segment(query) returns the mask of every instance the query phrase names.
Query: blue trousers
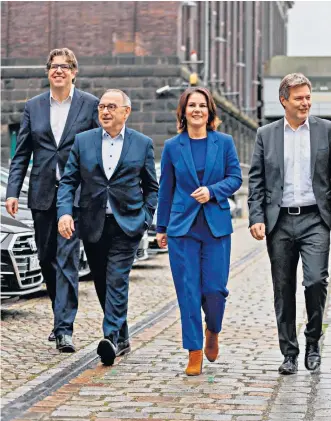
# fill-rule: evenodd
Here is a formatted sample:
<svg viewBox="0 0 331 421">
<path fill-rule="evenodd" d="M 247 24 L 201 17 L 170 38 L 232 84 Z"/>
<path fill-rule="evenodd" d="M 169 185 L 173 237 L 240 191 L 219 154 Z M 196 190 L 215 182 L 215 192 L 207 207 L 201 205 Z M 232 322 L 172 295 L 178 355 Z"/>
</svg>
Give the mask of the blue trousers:
<svg viewBox="0 0 331 421">
<path fill-rule="evenodd" d="M 177 237 L 168 237 L 168 243 L 170 264 L 175 285 L 181 315 L 183 347 L 189 350 L 201 350 L 203 346 L 203 332 L 201 312 L 201 308 L 203 309 L 208 330 L 217 333 L 221 332 L 226 299 L 228 295 L 227 283 L 228 279 L 230 262 L 231 239 L 230 235 L 217 238 L 212 235 L 202 209 L 201 209 L 190 230 L 185 236 Z"/>
<path fill-rule="evenodd" d="M 56 282 L 56 295 L 54 309 L 54 329 L 55 335 L 65 334 L 72 336 L 73 332 L 73 327 L 78 308 L 78 294 L 80 241 L 78 235 L 78 212 L 74 207 L 74 213 L 73 215 L 75 230 L 70 240 L 63 238 L 58 232 L 57 237 L 57 259 Z"/>
<path fill-rule="evenodd" d="M 129 338 L 127 320 L 128 301 L 129 287 L 129 276 L 135 256 L 137 250 L 142 236 L 140 234 L 133 237 L 126 235 L 117 223 L 112 215 L 106 218 L 102 235 L 99 241 L 95 243 L 84 241 L 84 245 L 94 282 L 99 301 L 104 312 L 103 327 L 104 337 L 110 337 L 114 343 L 121 342 Z"/>
<path fill-rule="evenodd" d="M 36 243 L 38 251 L 38 255 L 43 276 L 52 303 L 52 307 L 54 314 L 54 331 L 56 335 L 63 334 L 72 335 L 74 322 L 78 307 L 79 256 L 80 242 L 77 234 L 78 222 L 76 214 L 74 218 L 76 230 L 70 240 L 63 238 L 58 232 L 56 201 L 56 194 L 52 206 L 47 211 L 32 210 L 32 214 L 34 222 Z"/>
</svg>

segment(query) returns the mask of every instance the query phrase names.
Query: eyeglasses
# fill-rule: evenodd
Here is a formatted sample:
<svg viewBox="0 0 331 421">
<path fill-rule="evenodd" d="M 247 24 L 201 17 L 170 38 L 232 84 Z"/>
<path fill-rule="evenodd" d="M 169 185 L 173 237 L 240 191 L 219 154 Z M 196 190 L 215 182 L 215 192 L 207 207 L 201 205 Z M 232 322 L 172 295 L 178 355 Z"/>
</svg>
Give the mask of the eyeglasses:
<svg viewBox="0 0 331 421">
<path fill-rule="evenodd" d="M 105 107 L 108 111 L 109 112 L 115 111 L 117 108 L 124 107 L 129 107 L 126 105 L 119 106 L 116 104 L 111 103 L 106 105 L 104 104 L 99 104 L 98 107 L 99 112 L 103 112 L 105 109 Z"/>
<path fill-rule="evenodd" d="M 72 66 L 68 64 L 51 64 L 49 67 L 49 69 L 56 70 L 59 68 L 61 68 L 62 71 L 68 71 L 73 68 L 72 67 Z"/>
</svg>

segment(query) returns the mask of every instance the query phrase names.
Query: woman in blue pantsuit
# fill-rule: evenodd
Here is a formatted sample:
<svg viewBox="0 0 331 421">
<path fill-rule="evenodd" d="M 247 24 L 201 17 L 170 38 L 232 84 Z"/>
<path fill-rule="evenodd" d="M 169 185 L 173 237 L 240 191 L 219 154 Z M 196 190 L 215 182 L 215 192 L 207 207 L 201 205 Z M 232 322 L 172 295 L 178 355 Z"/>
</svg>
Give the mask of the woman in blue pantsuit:
<svg viewBox="0 0 331 421">
<path fill-rule="evenodd" d="M 218 334 L 221 330 L 226 298 L 228 294 L 227 283 L 229 273 L 232 225 L 228 198 L 241 186 L 242 180 L 240 166 L 232 137 L 216 131 L 219 121 L 216 115 L 216 106 L 209 91 L 201 87 L 190 87 L 181 95 L 177 111 L 177 122 L 179 134 L 165 142 L 161 163 L 161 173 L 157 220 L 157 240 L 160 247 L 165 248 L 168 244 L 170 263 L 181 314 L 183 347 L 189 350 L 189 361 L 186 370 L 186 375 L 198 375 L 202 373 L 203 349 L 203 331 L 201 313 L 201 306 L 205 315 L 206 328 L 205 332 L 206 338 L 204 351 L 208 361 L 215 361 L 218 354 Z"/>
</svg>

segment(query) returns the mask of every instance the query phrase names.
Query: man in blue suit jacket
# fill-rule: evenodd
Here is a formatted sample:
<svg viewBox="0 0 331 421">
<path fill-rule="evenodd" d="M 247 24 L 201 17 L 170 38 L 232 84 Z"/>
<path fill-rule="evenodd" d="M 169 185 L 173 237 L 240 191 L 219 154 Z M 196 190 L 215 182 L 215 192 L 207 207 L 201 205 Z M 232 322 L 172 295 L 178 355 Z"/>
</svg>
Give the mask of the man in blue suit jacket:
<svg viewBox="0 0 331 421">
<path fill-rule="evenodd" d="M 78 63 L 72 51 L 66 48 L 52 50 L 49 55 L 47 65 L 47 72 L 51 90 L 29 100 L 26 104 L 18 137 L 16 151 L 11 164 L 8 183 L 6 209 L 13 217 L 18 209 L 18 200 L 23 182 L 32 154 L 33 158 L 28 197 L 28 205 L 31 209 L 35 228 L 36 242 L 41 269 L 52 304 L 55 317 L 55 336 L 53 330 L 48 340 L 57 340 L 57 348 L 63 352 L 71 352 L 75 350 L 71 340 L 74 321 L 78 305 L 79 238 L 75 235 L 68 241 L 57 234 L 56 200 L 59 181 L 63 171 L 76 134 L 98 126 L 97 106 L 99 101 L 96 97 L 76 89 L 73 84 L 78 70 Z"/>
<path fill-rule="evenodd" d="M 60 234 L 69 240 L 76 228 L 72 217 L 75 190 L 81 183 L 80 208 L 80 223 L 79 232 L 84 244 L 99 300 L 104 312 L 103 328 L 104 338 L 98 346 L 98 352 L 104 365 L 112 365 L 115 357 L 130 351 L 127 322 L 129 275 L 137 248 L 144 232 L 151 225 L 157 202 L 158 185 L 155 170 L 153 146 L 152 140 L 141 133 L 125 127 L 125 123 L 131 112 L 131 102 L 125 93 L 116 89 L 109 89 L 102 97 L 99 104 L 99 118 L 102 128 L 91 130 L 77 135 L 66 166 L 64 175 L 61 179 L 57 202 Z"/>
</svg>

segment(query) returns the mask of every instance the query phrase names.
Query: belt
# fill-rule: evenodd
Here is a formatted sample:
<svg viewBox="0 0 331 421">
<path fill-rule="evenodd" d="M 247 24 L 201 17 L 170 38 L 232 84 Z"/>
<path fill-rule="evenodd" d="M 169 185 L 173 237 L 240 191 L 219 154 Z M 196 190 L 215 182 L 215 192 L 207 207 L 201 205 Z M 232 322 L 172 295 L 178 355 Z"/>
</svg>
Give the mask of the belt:
<svg viewBox="0 0 331 421">
<path fill-rule="evenodd" d="M 60 181 L 56 180 L 55 185 L 56 188 L 60 187 L 59 186 L 59 182 Z"/>
<path fill-rule="evenodd" d="M 107 214 L 106 212 L 106 218 L 110 218 L 115 219 L 114 215 L 112 214 Z"/>
<path fill-rule="evenodd" d="M 301 214 L 305 214 L 318 211 L 318 207 L 315 203 L 315 205 L 312 205 L 300 207 L 282 207 L 281 210 L 282 213 L 287 213 L 287 214 L 296 216 Z"/>
</svg>

